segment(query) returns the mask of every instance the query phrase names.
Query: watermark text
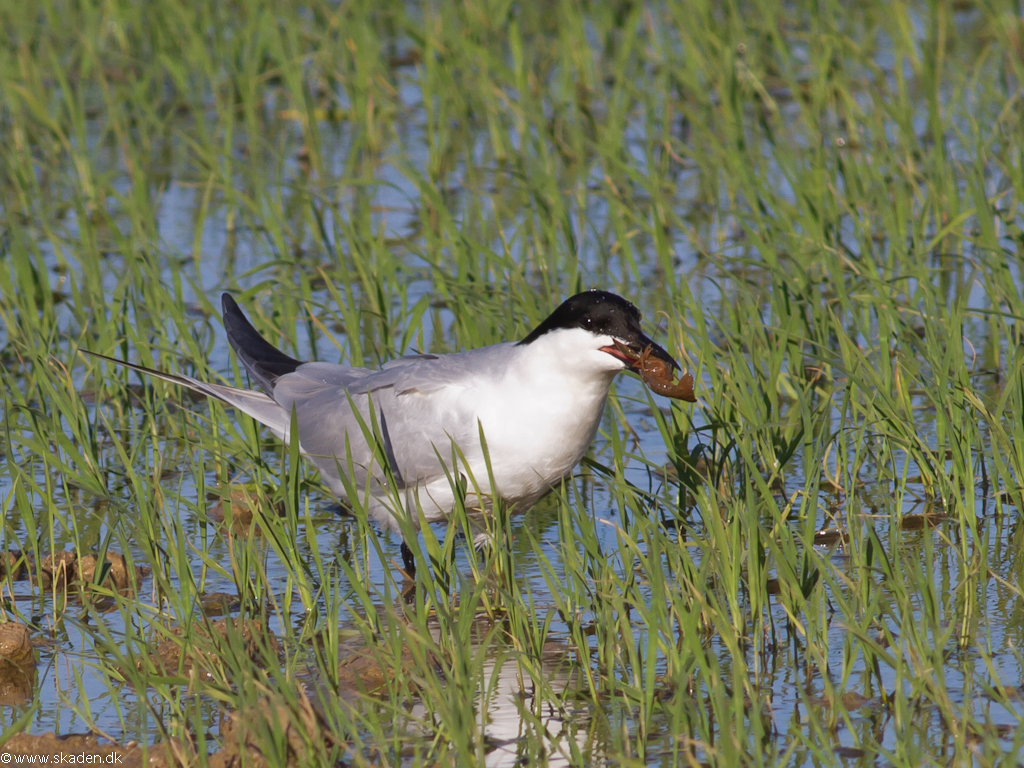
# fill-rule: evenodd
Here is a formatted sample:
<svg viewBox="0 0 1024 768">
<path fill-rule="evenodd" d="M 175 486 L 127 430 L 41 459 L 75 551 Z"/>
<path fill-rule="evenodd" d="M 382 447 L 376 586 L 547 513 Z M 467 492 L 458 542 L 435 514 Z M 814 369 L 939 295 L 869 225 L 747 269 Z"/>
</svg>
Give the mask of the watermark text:
<svg viewBox="0 0 1024 768">
<path fill-rule="evenodd" d="M 103 754 L 79 752 L 60 752 L 48 754 L 27 754 L 8 752 L 0 752 L 0 764 L 6 765 L 118 765 L 122 763 L 122 755 L 118 753 Z"/>
</svg>

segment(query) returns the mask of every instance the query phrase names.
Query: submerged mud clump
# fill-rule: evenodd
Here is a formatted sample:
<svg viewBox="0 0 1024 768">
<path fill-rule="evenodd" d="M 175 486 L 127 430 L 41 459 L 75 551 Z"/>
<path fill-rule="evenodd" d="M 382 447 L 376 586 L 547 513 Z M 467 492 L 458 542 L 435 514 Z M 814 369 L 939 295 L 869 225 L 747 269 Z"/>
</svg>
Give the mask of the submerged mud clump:
<svg viewBox="0 0 1024 768">
<path fill-rule="evenodd" d="M 921 530 L 927 527 L 936 527 L 941 523 L 949 519 L 949 517 L 940 513 L 931 512 L 927 512 L 922 514 L 908 514 L 904 515 L 899 518 L 899 526 L 902 531 L 916 531 Z"/>
<path fill-rule="evenodd" d="M 28 628 L 20 623 L 8 621 L 0 625 L 0 705 L 18 705 L 31 700 L 36 681 L 36 662 Z"/>
<path fill-rule="evenodd" d="M 26 626 L 19 623 L 8 621 L 0 625 L 0 662 L 19 665 L 34 664 L 34 660 L 29 632 Z"/>
<path fill-rule="evenodd" d="M 78 560 L 76 553 L 68 551 L 59 551 L 43 558 L 40 564 L 41 585 L 43 589 L 55 589 L 63 592 L 71 582 L 75 580 L 77 560 Z"/>
<path fill-rule="evenodd" d="M 210 519 L 218 523 L 230 522 L 235 533 L 246 534 L 253 523 L 257 508 L 265 515 L 282 516 L 286 510 L 282 501 L 270 502 L 265 493 L 255 485 L 235 485 L 230 487 L 229 491 L 212 505 L 208 512 Z"/>
<path fill-rule="evenodd" d="M 327 755 L 330 745 L 330 729 L 326 728 L 304 691 L 300 687 L 298 700 L 291 705 L 282 700 L 265 699 L 242 711 L 231 712 L 221 725 L 223 750 L 209 757 L 210 768 L 232 768 L 243 765 L 264 768 L 272 766 L 327 765 L 335 763 Z M 276 747 L 272 755 L 265 752 L 270 742 Z M 268 734 L 273 734 L 273 740 L 267 738 Z"/>
<path fill-rule="evenodd" d="M 367 646 L 354 649 L 345 649 L 340 652 L 337 670 L 339 686 L 338 694 L 341 698 L 354 700 L 362 694 L 377 695 L 384 693 L 388 682 L 394 678 L 399 671 L 395 669 L 395 660 L 379 649 Z M 403 648 L 401 657 L 398 661 L 399 666 L 411 669 L 414 665 L 411 651 L 407 648 Z"/>
<path fill-rule="evenodd" d="M 29 556 L 18 550 L 13 550 L 0 553 L 0 579 L 9 577 L 13 581 L 19 581 L 27 577 L 27 572 L 32 564 Z"/>
<path fill-rule="evenodd" d="M 40 585 L 43 589 L 65 591 L 71 586 L 81 587 L 104 586 L 123 595 L 131 594 L 147 573 L 146 569 L 137 566 L 131 569 L 125 556 L 113 551 L 107 552 L 103 561 L 91 554 L 80 556 L 74 551 L 59 551 L 43 558 L 39 563 Z M 23 556 L 12 561 L 13 556 L 21 553 L 6 553 L 6 562 L 20 574 L 28 560 Z"/>
<path fill-rule="evenodd" d="M 237 595 L 223 592 L 214 592 L 200 596 L 200 606 L 203 612 L 207 617 L 224 616 L 229 614 L 239 609 L 241 604 Z"/>
<path fill-rule="evenodd" d="M 262 621 L 250 619 L 224 619 L 207 625 L 200 624 L 193 627 L 191 638 L 184 637 L 184 630 L 179 627 L 171 631 L 172 636 L 158 644 L 156 651 L 151 657 L 152 664 L 163 674 L 177 674 L 188 675 L 207 672 L 223 666 L 223 658 L 227 655 L 241 653 L 251 661 L 260 664 L 279 655 L 280 647 L 277 637 L 267 629 Z"/>
<path fill-rule="evenodd" d="M 93 555 L 87 555 L 80 558 L 78 562 L 78 582 L 83 585 L 93 585 L 98 583 L 108 587 L 122 594 L 128 594 L 133 591 L 133 587 L 141 581 L 144 575 L 143 569 L 139 567 L 134 567 L 134 578 L 125 556 L 115 552 L 108 552 L 103 562 Z M 97 579 L 97 570 L 99 570 L 99 579 Z"/>
</svg>

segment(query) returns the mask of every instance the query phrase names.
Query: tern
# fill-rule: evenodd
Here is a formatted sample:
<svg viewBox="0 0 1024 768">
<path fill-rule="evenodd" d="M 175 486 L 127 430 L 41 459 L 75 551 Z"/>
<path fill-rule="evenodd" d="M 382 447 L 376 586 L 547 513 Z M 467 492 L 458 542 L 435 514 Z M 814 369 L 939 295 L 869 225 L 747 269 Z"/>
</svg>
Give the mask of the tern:
<svg viewBox="0 0 1024 768">
<path fill-rule="evenodd" d="M 419 529 L 421 519 L 431 522 L 447 520 L 461 498 L 469 511 L 476 545 L 486 541 L 484 520 L 498 497 L 513 514 L 523 512 L 569 475 L 583 457 L 597 432 L 614 375 L 626 370 L 639 371 L 638 361 L 660 360 L 666 370 L 680 369 L 673 357 L 642 332 L 640 311 L 622 296 L 595 289 L 568 298 L 523 339 L 450 354 L 414 354 L 386 362 L 378 371 L 321 362 L 300 362 L 277 349 L 257 332 L 229 293 L 222 294 L 223 320 L 230 345 L 260 391 L 241 389 L 156 370 L 102 355 L 97 357 L 185 387 L 228 404 L 267 426 L 280 440 L 290 440 L 293 414 L 301 451 L 318 469 L 324 483 L 344 504 L 353 490 L 371 518 L 395 533 Z M 415 559 L 403 536 L 400 550 L 407 574 L 415 574 Z"/>
</svg>

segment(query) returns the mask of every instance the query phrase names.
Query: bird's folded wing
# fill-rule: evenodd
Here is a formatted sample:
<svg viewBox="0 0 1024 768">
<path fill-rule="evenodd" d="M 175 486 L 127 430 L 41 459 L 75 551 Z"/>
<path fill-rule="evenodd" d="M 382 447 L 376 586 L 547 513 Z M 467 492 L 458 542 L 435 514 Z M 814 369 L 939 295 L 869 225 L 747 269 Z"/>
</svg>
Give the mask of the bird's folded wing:
<svg viewBox="0 0 1024 768">
<path fill-rule="evenodd" d="M 453 442 L 463 451 L 479 451 L 478 427 L 472 413 L 461 413 L 459 393 L 465 389 L 472 373 L 451 356 L 395 360 L 380 372 L 318 363 L 306 364 L 275 382 L 274 399 L 288 412 L 295 408 L 303 450 L 326 475 L 337 476 L 339 472 L 349 475 L 357 486 L 363 486 L 370 474 L 380 478 L 382 462 L 386 460 L 400 486 L 421 484 L 445 477 L 445 465 L 452 466 Z"/>
<path fill-rule="evenodd" d="M 304 391 L 310 386 L 307 382 L 314 382 L 324 386 L 340 386 L 352 393 L 372 393 L 385 388 L 393 388 L 398 395 L 414 392 L 425 394 L 438 391 L 450 386 L 472 386 L 474 379 L 495 377 L 503 371 L 511 344 L 502 344 L 466 352 L 442 355 L 412 355 L 389 361 L 378 371 L 326 363 L 305 363 L 293 372 L 275 381 L 274 398 L 283 403 L 279 397 L 296 398 L 285 392 Z"/>
</svg>

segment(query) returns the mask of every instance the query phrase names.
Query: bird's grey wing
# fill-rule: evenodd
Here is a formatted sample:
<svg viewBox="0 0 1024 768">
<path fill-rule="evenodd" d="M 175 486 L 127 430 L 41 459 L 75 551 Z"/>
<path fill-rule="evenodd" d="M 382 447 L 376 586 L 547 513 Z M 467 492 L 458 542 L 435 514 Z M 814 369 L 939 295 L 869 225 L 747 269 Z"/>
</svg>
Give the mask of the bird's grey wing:
<svg viewBox="0 0 1024 768">
<path fill-rule="evenodd" d="M 294 400 L 299 392 L 314 392 L 319 387 L 343 387 L 352 391 L 365 391 L 373 388 L 368 382 L 381 375 L 381 371 L 352 367 L 320 362 L 311 362 L 300 365 L 294 373 L 281 377 L 275 382 L 274 393 L 275 399 L 279 397 L 287 397 Z M 289 396 L 290 391 L 297 393 Z"/>
<path fill-rule="evenodd" d="M 427 394 L 439 391 L 451 386 L 469 386 L 483 378 L 496 378 L 503 374 L 508 363 L 510 350 L 514 343 L 505 343 L 452 354 L 442 355 L 419 355 L 400 358 L 386 364 L 378 374 L 374 374 L 373 383 L 393 387 L 398 396 L 414 393 Z"/>
<path fill-rule="evenodd" d="M 288 413 L 295 412 L 302 452 L 319 468 L 324 479 L 335 493 L 342 496 L 349 495 L 340 479 L 342 475 L 349 477 L 357 488 L 365 487 L 374 463 L 374 451 L 364 435 L 360 420 L 369 428 L 368 396 L 359 394 L 358 382 L 366 376 L 351 369 L 321 364 L 305 364 L 293 373 L 279 378 L 274 385 L 274 399 Z"/>
<path fill-rule="evenodd" d="M 486 355 L 474 360 L 463 355 L 419 356 L 393 361 L 377 372 L 320 363 L 305 364 L 275 381 L 274 398 L 287 412 L 295 409 L 303 450 L 335 489 L 342 485 L 338 473 L 345 472 L 358 487 L 365 487 L 372 469 L 375 484 L 380 485 L 382 462 L 387 461 L 400 488 L 444 478 L 446 465 L 451 462 L 453 441 L 464 452 L 479 444 L 478 428 L 472 413 L 460 413 L 457 391 L 472 385 L 474 377 L 487 372 Z M 379 441 L 366 439 L 376 421 Z"/>
<path fill-rule="evenodd" d="M 398 395 L 414 392 L 425 394 L 441 390 L 452 385 L 466 385 L 481 377 L 497 377 L 504 372 L 512 343 L 505 343 L 459 353 L 441 355 L 423 354 L 405 356 L 385 363 L 379 371 L 318 362 L 305 363 L 298 367 L 295 372 L 282 377 L 275 382 L 274 397 L 278 397 L 278 387 L 285 382 L 297 383 L 301 379 L 309 379 L 325 386 L 342 386 L 351 392 L 370 393 L 392 387 Z"/>
<path fill-rule="evenodd" d="M 381 372 L 393 375 L 388 388 L 377 392 L 377 401 L 387 422 L 389 437 L 407 484 L 424 484 L 458 475 L 463 466 L 478 467 L 483 458 L 477 407 L 478 389 L 504 377 L 510 364 L 512 343 L 503 343 L 459 353 L 399 360 L 394 367 Z"/>
<path fill-rule="evenodd" d="M 421 353 L 423 354 L 414 354 L 408 355 L 386 362 L 381 366 L 381 370 L 391 370 L 397 368 L 409 366 L 414 366 L 426 362 L 440 359 L 439 355 Z"/>
<path fill-rule="evenodd" d="M 415 391 L 429 393 L 460 382 L 464 382 L 473 376 L 472 366 L 467 366 L 463 353 L 448 355 L 413 355 L 395 359 L 384 364 L 379 371 L 318 362 L 301 364 L 294 372 L 275 381 L 274 398 L 283 403 L 279 398 L 284 397 L 293 402 L 300 396 L 308 396 L 321 387 L 342 387 L 354 394 L 373 393 L 383 389 L 392 388 L 399 394 Z"/>
</svg>

